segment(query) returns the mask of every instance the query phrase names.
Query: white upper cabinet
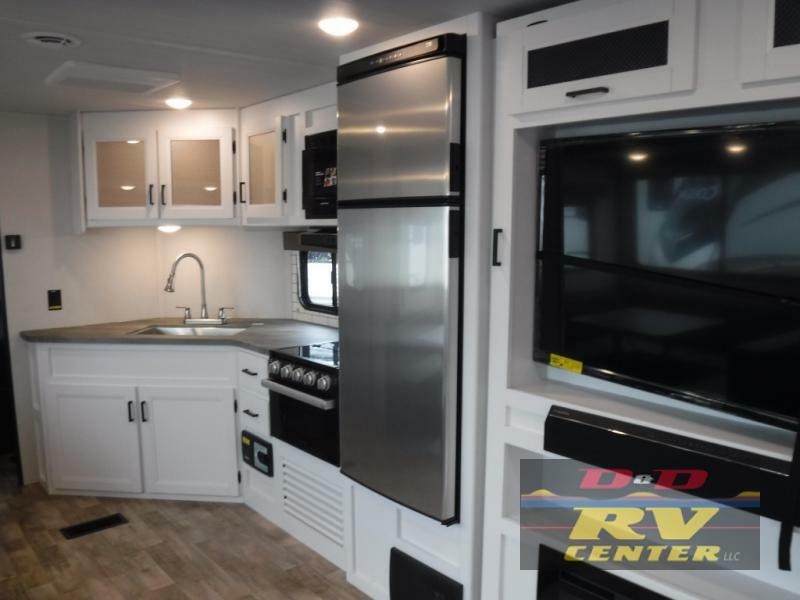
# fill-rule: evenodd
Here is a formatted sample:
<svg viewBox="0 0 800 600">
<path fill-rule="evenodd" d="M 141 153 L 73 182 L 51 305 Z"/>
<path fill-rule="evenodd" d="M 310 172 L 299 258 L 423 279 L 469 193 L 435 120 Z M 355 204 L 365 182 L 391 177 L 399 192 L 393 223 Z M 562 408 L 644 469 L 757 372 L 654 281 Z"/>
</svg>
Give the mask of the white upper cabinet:
<svg viewBox="0 0 800 600">
<path fill-rule="evenodd" d="M 749 84 L 800 77 L 800 3 L 796 0 L 743 0 L 741 4 L 741 34 L 740 73 L 742 83 Z"/>
<path fill-rule="evenodd" d="M 240 168 L 239 199 L 242 207 L 243 223 L 254 224 L 266 220 L 282 219 L 284 215 L 283 180 L 282 166 L 284 162 L 284 126 L 282 117 L 265 116 L 258 110 L 242 112 Z"/>
<path fill-rule="evenodd" d="M 83 133 L 85 169 L 85 187 L 88 221 L 105 220 L 138 221 L 158 218 L 157 193 L 158 179 L 157 140 L 155 123 L 139 116 L 120 115 L 115 118 L 104 115 L 85 115 Z"/>
<path fill-rule="evenodd" d="M 697 0 L 628 0 L 566 14 L 557 18 L 548 18 L 547 12 L 532 14 L 520 34 L 521 39 L 519 112 L 553 109 L 692 90 L 696 84 Z"/>
<path fill-rule="evenodd" d="M 159 199 L 162 217 L 166 219 L 232 219 L 234 215 L 234 185 L 233 130 L 223 125 L 191 124 L 178 127 L 166 127 L 158 131 L 159 149 Z"/>
<path fill-rule="evenodd" d="M 121 224 L 140 225 L 161 221 L 180 222 L 234 222 L 235 167 L 233 142 L 238 119 L 237 110 L 206 110 L 185 112 L 163 111 L 108 113 L 86 113 L 83 117 L 84 178 L 88 226 L 117 225 Z"/>
</svg>

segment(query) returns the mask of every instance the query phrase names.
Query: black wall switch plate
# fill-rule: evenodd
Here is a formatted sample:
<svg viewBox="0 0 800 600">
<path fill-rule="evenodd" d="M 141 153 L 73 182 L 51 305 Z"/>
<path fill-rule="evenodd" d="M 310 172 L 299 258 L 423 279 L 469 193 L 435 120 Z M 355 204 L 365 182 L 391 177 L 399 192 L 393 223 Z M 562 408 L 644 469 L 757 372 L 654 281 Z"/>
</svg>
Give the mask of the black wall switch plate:
<svg viewBox="0 0 800 600">
<path fill-rule="evenodd" d="M 20 235 L 6 235 L 4 239 L 5 241 L 5 250 L 20 250 L 22 247 L 22 239 Z"/>
<path fill-rule="evenodd" d="M 51 311 L 57 311 L 62 310 L 62 303 L 61 290 L 48 290 L 47 294 L 48 296 L 48 309 Z"/>
</svg>

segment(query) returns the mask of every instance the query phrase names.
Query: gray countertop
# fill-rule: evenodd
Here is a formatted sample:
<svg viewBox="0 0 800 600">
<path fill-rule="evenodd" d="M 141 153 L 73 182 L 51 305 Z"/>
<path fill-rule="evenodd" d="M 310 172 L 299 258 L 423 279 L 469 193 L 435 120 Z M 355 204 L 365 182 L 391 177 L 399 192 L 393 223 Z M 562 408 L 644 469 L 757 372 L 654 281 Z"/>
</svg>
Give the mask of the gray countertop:
<svg viewBox="0 0 800 600">
<path fill-rule="evenodd" d="M 28 331 L 21 332 L 20 336 L 28 342 L 37 343 L 160 344 L 175 345 L 212 345 L 233 346 L 264 354 L 270 350 L 302 345 L 338 340 L 338 329 L 289 319 L 232 319 L 228 322 L 227 327 L 248 327 L 245 331 L 235 335 L 220 337 L 196 337 L 169 335 L 136 335 L 139 330 L 155 326 L 182 326 L 181 318 L 155 318 L 131 321 Z"/>
</svg>

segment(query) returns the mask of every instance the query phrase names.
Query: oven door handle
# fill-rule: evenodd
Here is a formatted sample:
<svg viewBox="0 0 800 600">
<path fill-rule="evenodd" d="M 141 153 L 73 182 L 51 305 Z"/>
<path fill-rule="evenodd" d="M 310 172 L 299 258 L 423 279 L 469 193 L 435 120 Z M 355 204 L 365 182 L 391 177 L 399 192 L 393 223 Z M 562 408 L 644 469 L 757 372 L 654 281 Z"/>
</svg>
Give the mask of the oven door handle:
<svg viewBox="0 0 800 600">
<path fill-rule="evenodd" d="M 262 379 L 261 385 L 275 392 L 286 396 L 294 400 L 308 404 L 322 410 L 331 410 L 335 408 L 335 400 L 325 400 L 306 393 L 267 379 Z"/>
</svg>

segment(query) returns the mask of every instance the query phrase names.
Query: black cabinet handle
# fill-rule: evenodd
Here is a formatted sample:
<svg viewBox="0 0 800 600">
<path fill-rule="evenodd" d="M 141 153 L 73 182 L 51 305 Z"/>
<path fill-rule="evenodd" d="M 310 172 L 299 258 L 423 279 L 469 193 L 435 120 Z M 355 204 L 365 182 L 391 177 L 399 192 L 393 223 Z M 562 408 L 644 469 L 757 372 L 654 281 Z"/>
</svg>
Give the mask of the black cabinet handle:
<svg viewBox="0 0 800 600">
<path fill-rule="evenodd" d="M 502 264 L 498 258 L 498 241 L 499 236 L 504 230 L 500 228 L 493 229 L 492 257 L 492 266 L 502 266 Z"/>
<path fill-rule="evenodd" d="M 248 409 L 246 409 L 242 412 L 245 414 L 251 417 L 255 418 L 259 417 L 259 414 L 253 412 Z"/>
<path fill-rule="evenodd" d="M 570 98 L 577 98 L 583 96 L 597 94 L 606 94 L 610 93 L 610 88 L 605 86 L 596 87 L 580 90 L 570 91 L 566 93 L 566 96 Z"/>
<path fill-rule="evenodd" d="M 246 368 L 244 369 L 242 369 L 242 374 L 243 373 L 249 376 L 256 376 L 259 374 L 256 372 L 254 372 Z"/>
<path fill-rule="evenodd" d="M 146 405 L 146 401 L 141 401 L 140 406 L 141 418 L 142 422 L 148 422 L 145 409 Z"/>
<path fill-rule="evenodd" d="M 148 188 L 148 204 L 151 206 L 155 205 L 154 204 L 153 194 L 154 188 L 154 184 L 150 184 Z"/>
<path fill-rule="evenodd" d="M 244 195 L 243 188 L 246 184 L 246 182 L 240 182 L 239 185 L 239 202 L 242 204 L 246 204 L 245 196 Z"/>
<path fill-rule="evenodd" d="M 163 184 L 161 186 L 160 197 L 161 205 L 163 206 L 167 206 L 166 202 L 165 193 L 166 186 L 167 185 Z"/>
<path fill-rule="evenodd" d="M 135 418 L 133 414 L 133 401 L 128 401 L 127 405 L 128 415 L 128 421 L 130 422 L 134 422 Z"/>
</svg>

